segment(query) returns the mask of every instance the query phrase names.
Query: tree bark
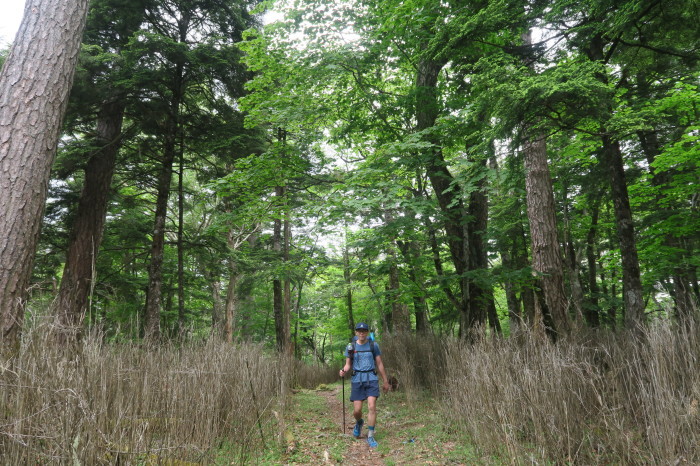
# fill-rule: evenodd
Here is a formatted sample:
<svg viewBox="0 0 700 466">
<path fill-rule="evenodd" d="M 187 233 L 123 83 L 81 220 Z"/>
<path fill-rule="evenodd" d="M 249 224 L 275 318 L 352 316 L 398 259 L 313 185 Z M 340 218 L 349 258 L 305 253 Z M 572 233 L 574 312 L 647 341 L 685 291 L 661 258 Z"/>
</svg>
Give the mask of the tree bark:
<svg viewBox="0 0 700 466">
<path fill-rule="evenodd" d="M 564 287 L 564 267 L 558 237 L 555 205 L 551 177 L 547 157 L 545 136 L 535 133 L 532 129 L 532 123 L 526 123 L 523 129 L 523 149 L 525 173 L 527 210 L 530 226 L 533 268 L 542 287 L 542 297 L 536 301 L 540 306 L 543 317 L 547 318 L 547 310 L 551 315 L 551 333 L 569 334 L 568 303 Z M 532 45 L 532 38 L 529 29 L 523 36 L 524 43 L 528 47 Z"/>
<path fill-rule="evenodd" d="M 52 312 L 56 319 L 57 330 L 63 342 L 78 339 L 81 333 L 83 319 L 88 309 L 89 295 L 94 284 L 96 259 L 102 239 L 112 180 L 117 156 L 121 143 L 121 131 L 124 113 L 124 104 L 116 99 L 104 103 L 98 114 L 97 127 L 97 143 L 99 148 L 90 158 L 85 168 L 85 179 L 69 238 L 69 243 L 59 291 L 54 303 Z"/>
<path fill-rule="evenodd" d="M 546 154 L 546 145 L 544 137 L 537 135 L 529 135 L 527 129 L 523 145 L 524 163 L 525 167 L 527 208 L 531 235 L 533 270 L 539 275 L 539 281 L 542 286 L 543 299 L 538 300 L 541 306 L 543 303 L 551 314 L 554 333 L 566 334 L 570 331 L 567 313 L 568 304 L 564 289 L 563 274 L 563 265 L 558 237 L 552 184 Z M 546 311 L 542 308 L 543 316 L 546 316 Z"/>
<path fill-rule="evenodd" d="M 13 356 L 18 351 L 28 287 L 41 224 L 51 167 L 56 153 L 56 146 L 72 83 L 89 1 L 28 0 L 18 34 L 0 74 L 0 291 L 0 351 L 3 356 Z"/>
</svg>

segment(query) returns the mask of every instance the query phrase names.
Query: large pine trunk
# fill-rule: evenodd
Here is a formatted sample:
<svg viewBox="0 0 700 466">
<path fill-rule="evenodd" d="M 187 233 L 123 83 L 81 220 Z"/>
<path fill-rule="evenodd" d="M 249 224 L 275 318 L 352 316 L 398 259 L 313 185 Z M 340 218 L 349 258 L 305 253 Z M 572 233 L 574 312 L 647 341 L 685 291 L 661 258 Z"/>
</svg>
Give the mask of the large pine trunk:
<svg viewBox="0 0 700 466">
<path fill-rule="evenodd" d="M 88 0 L 59 1 L 55 0 L 28 0 L 18 34 L 0 74 L 0 291 L 0 351 L 6 356 L 15 354 L 18 349 L 21 330 L 24 318 L 24 306 L 40 229 L 52 163 L 54 159 L 60 129 L 72 83 L 88 6 Z"/>
<path fill-rule="evenodd" d="M 79 201 L 75 219 L 71 229 L 65 264 L 59 291 L 53 307 L 53 311 L 59 331 L 65 339 L 76 339 L 80 335 L 82 322 L 88 308 L 89 295 L 95 278 L 95 263 L 103 235 L 105 219 L 110 193 L 115 164 L 120 145 L 121 131 L 124 113 L 124 104 L 119 101 L 110 101 L 104 103 L 98 115 L 97 128 L 97 142 L 99 149 L 89 160 L 85 169 L 85 181 Z"/>
<path fill-rule="evenodd" d="M 544 318 L 550 313 L 554 332 L 564 334 L 569 333 L 569 323 L 567 313 L 568 304 L 564 288 L 563 273 L 563 264 L 558 237 L 552 183 L 547 160 L 545 138 L 538 135 L 528 135 L 526 130 L 523 148 L 526 183 L 526 198 L 531 237 L 533 270 L 540 276 L 543 299 L 538 301 Z"/>
</svg>

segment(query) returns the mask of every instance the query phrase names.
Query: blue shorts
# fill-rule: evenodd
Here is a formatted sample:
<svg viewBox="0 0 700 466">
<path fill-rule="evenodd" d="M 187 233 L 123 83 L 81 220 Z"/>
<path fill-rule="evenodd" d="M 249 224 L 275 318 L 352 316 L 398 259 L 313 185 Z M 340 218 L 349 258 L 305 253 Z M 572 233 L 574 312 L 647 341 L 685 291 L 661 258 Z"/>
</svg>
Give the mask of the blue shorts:
<svg viewBox="0 0 700 466">
<path fill-rule="evenodd" d="M 374 397 L 379 398 L 380 394 L 379 387 L 379 380 L 371 380 L 373 381 L 357 382 L 352 382 L 351 387 L 350 401 L 362 401 L 366 400 L 370 396 Z"/>
</svg>

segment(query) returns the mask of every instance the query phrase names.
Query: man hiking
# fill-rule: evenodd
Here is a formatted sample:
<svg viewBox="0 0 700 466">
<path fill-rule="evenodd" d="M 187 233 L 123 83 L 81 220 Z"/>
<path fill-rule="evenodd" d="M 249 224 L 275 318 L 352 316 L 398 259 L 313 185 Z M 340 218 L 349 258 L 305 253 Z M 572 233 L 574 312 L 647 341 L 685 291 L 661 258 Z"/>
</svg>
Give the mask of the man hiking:
<svg viewBox="0 0 700 466">
<path fill-rule="evenodd" d="M 377 447 L 377 443 L 374 437 L 376 421 L 376 402 L 380 395 L 378 373 L 382 376 L 384 392 L 390 391 L 390 387 L 381 357 L 381 352 L 377 343 L 368 339 L 369 329 L 367 323 L 361 322 L 355 326 L 356 340 L 348 344 L 344 352 L 346 359 L 344 367 L 340 371 L 340 376 L 344 377 L 352 368 L 351 391 L 350 400 L 353 404 L 356 422 L 353 432 L 354 438 L 359 438 L 364 422 L 362 415 L 363 402 L 367 400 L 368 407 L 367 422 L 368 431 L 367 442 L 370 447 Z"/>
</svg>

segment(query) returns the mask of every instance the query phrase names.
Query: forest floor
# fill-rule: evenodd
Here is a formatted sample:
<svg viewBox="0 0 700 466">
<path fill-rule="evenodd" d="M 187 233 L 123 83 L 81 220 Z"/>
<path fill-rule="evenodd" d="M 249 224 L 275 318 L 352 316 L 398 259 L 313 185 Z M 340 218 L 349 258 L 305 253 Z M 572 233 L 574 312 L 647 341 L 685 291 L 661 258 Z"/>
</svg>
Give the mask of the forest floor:
<svg viewBox="0 0 700 466">
<path fill-rule="evenodd" d="M 380 446 L 371 449 L 366 442 L 367 429 L 363 428 L 361 438 L 355 439 L 351 433 L 355 423 L 352 413 L 352 405 L 347 399 L 349 395 L 349 382 L 345 384 L 345 430 L 343 424 L 342 384 L 321 386 L 316 390 L 295 390 L 286 422 L 286 432 L 287 452 L 277 460 L 278 464 L 319 464 L 388 465 L 424 464 L 428 465 L 491 464 L 503 464 L 491 458 L 480 457 L 464 436 L 445 424 L 436 402 L 427 396 L 409 400 L 403 391 L 382 394 L 378 400 L 377 431 L 375 438 Z M 363 412 L 366 417 L 366 403 Z"/>
</svg>

